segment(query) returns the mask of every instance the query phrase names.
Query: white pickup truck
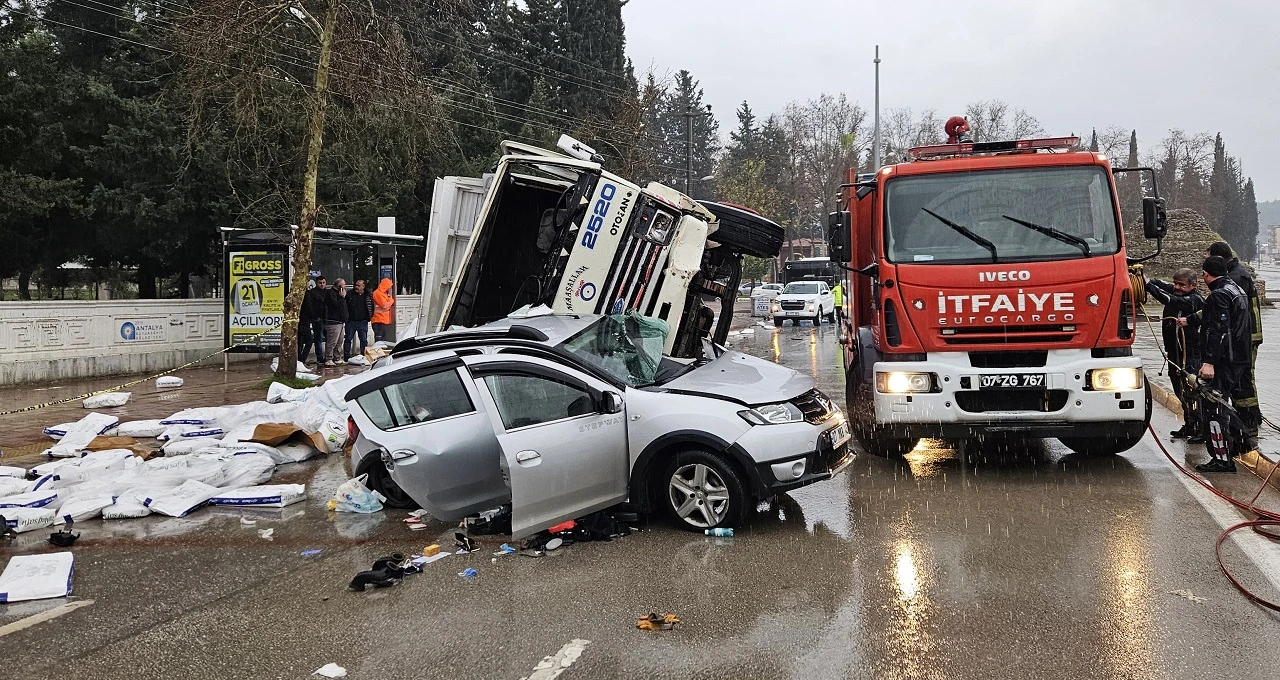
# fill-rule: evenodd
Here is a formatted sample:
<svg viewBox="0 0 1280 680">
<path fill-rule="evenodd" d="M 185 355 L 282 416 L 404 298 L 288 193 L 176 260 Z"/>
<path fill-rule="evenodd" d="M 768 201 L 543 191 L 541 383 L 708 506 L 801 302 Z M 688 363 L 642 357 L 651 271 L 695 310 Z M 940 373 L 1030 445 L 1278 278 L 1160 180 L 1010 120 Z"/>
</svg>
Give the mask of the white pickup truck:
<svg viewBox="0 0 1280 680">
<path fill-rule="evenodd" d="M 436 180 L 425 258 L 418 334 L 428 334 L 456 326 L 471 327 L 501 319 L 524 306 L 546 305 L 559 314 L 615 314 L 633 310 L 667 321 L 672 329 L 664 353 L 678 357 L 697 356 L 704 338 L 722 343 L 727 335 L 740 280 L 742 256 L 775 257 L 781 249 L 782 227 L 738 206 L 696 200 L 656 182 L 642 187 L 603 170 L 596 152 L 564 136 L 559 145 L 567 154 L 506 141 L 493 173 L 480 178 L 445 177 Z"/>
<path fill-rule="evenodd" d="M 816 327 L 823 318 L 834 323 L 835 311 L 834 294 L 824 281 L 796 281 L 786 284 L 780 294 L 771 301 L 771 313 L 776 327 L 780 327 L 790 318 L 796 326 L 803 319 L 810 319 Z"/>
</svg>

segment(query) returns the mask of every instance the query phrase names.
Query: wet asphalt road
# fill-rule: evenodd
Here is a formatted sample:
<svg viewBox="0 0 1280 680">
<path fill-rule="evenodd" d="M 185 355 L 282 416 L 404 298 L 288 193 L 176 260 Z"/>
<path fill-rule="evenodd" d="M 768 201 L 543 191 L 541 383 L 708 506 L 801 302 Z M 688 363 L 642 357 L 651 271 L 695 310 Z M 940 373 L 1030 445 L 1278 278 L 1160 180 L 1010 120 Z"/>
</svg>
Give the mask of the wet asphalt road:
<svg viewBox="0 0 1280 680">
<path fill-rule="evenodd" d="M 1280 670 L 1280 619 L 1249 604 L 1218 573 L 1212 552 L 1220 524 L 1193 498 L 1149 439 L 1123 457 L 1079 460 L 1054 441 L 1010 448 L 925 446 L 898 462 L 862 454 L 839 478 L 788 494 L 728 540 L 682 532 L 655 518 L 640 532 L 615 541 L 574 545 L 540 559 L 489 556 L 501 540 L 489 539 L 480 554 L 450 556 L 392 589 L 347 593 L 345 583 L 380 554 L 414 550 L 452 534 L 442 523 L 410 533 L 396 511 L 367 516 L 328 514 L 322 504 L 344 477 L 337 458 L 281 469 L 276 481 L 308 481 L 312 498 L 302 506 L 252 513 L 257 525 L 242 526 L 239 512 L 204 510 L 188 518 L 85 523 L 76 552 L 75 597 L 94 604 L 0 638 L 0 678 L 303 678 L 329 661 L 345 667 L 352 678 L 522 678 L 572 639 L 591 641 L 561 678 L 1181 678 L 1185 677 L 1274 678 Z M 735 346 L 816 375 L 824 391 L 843 396 L 843 377 L 833 331 L 806 326 L 737 336 Z M 675 611 L 685 620 L 674 632 L 637 631 L 635 617 L 650 611 Z M 1231 545 L 1226 552 L 1242 576 L 1262 593 L 1271 587 L 1247 556 Z M 0 626 L 64 603 L 57 601 L 0 606 Z M 44 550 L 45 532 L 32 532 L 1 548 L 0 557 Z M 1246 473 L 1222 481 L 1235 495 L 1251 496 L 1259 480 Z M 1158 432 L 1177 423 L 1157 407 Z M 456 575 L 470 565 L 480 572 L 474 581 Z M 274 540 L 259 539 L 256 529 L 274 527 Z M 1189 591 L 1199 602 L 1170 592 Z M 1263 502 L 1280 507 L 1270 492 Z"/>
</svg>

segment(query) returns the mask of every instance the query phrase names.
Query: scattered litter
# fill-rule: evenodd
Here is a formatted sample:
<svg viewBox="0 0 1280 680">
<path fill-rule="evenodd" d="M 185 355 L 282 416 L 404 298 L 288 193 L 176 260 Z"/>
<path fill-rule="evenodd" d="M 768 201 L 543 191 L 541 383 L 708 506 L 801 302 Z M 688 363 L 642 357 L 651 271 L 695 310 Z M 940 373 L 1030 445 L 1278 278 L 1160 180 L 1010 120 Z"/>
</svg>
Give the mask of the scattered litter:
<svg viewBox="0 0 1280 680">
<path fill-rule="evenodd" d="M 567 532 L 573 530 L 576 525 L 573 519 L 551 527 L 547 531 L 553 534 Z"/>
<path fill-rule="evenodd" d="M 412 560 L 412 564 L 419 567 L 439 560 L 449 556 L 451 554 L 447 552 L 442 552 L 433 555 L 417 557 Z"/>
<path fill-rule="evenodd" d="M 267 529 L 263 529 L 258 531 L 258 535 L 262 538 L 268 540 L 273 540 L 273 536 L 274 530 L 272 527 Z"/>
<path fill-rule="evenodd" d="M 495 556 L 514 554 L 518 550 L 506 543 L 503 543 L 500 547 L 498 552 L 494 553 Z"/>
<path fill-rule="evenodd" d="M 556 537 L 549 540 L 545 545 L 545 549 L 548 551 L 553 551 L 559 548 L 563 545 L 563 539 Z"/>
<path fill-rule="evenodd" d="M 422 509 L 418 509 L 408 513 L 408 516 L 414 518 L 422 518 L 428 514 L 426 510 Z"/>
<path fill-rule="evenodd" d="M 82 401 L 82 406 L 86 409 L 109 408 L 122 406 L 126 404 L 131 396 L 131 392 L 111 392 L 90 397 Z"/>
<path fill-rule="evenodd" d="M 306 557 L 315 556 L 321 554 L 322 550 L 320 549 L 311 549 L 300 552 L 300 555 Z"/>
<path fill-rule="evenodd" d="M 258 521 L 241 516 L 240 521 L 241 525 L 246 526 L 255 526 Z"/>
<path fill-rule="evenodd" d="M 320 675 L 327 678 L 335 678 L 346 677 L 347 673 L 346 669 L 334 663 L 329 663 L 314 671 L 312 675 Z"/>
<path fill-rule="evenodd" d="M 474 578 L 478 576 L 478 571 L 474 568 L 467 568 L 458 574 L 460 576 L 466 578 Z"/>
<path fill-rule="evenodd" d="M 182 387 L 184 384 L 184 379 L 176 376 L 162 376 L 156 380 L 155 386 L 158 388 L 173 388 Z"/>
<path fill-rule="evenodd" d="M 364 483 L 367 479 L 367 474 L 348 480 L 338 487 L 334 497 L 335 505 L 334 509 L 340 512 L 373 513 L 383 509 L 383 502 L 387 499 L 379 493 L 370 490 Z"/>
<path fill-rule="evenodd" d="M 398 552 L 391 555 L 380 558 L 374 562 L 370 570 L 359 572 L 353 579 L 349 585 L 349 589 L 363 592 L 368 585 L 372 585 L 376 588 L 382 588 L 394 586 L 408 573 L 415 573 L 419 571 L 418 566 Z"/>
<path fill-rule="evenodd" d="M 54 523 L 55 512 L 49 509 L 41 508 L 8 508 L 0 511 L 0 518 L 3 518 L 7 527 L 17 533 L 21 533 L 50 526 Z"/>
<path fill-rule="evenodd" d="M 13 556 L 0 577 L 0 603 L 62 597 L 70 594 L 72 587 L 71 581 L 74 561 L 72 552 L 59 552 L 46 554 Z"/>
<path fill-rule="evenodd" d="M 415 531 L 419 531 L 427 529 L 428 525 L 418 522 L 412 522 L 407 524 L 407 527 L 411 530 Z"/>
<path fill-rule="evenodd" d="M 425 547 L 423 551 L 423 557 L 430 557 L 438 554 L 441 552 L 440 545 L 434 544 Z"/>
<path fill-rule="evenodd" d="M 370 364 L 369 360 L 363 355 L 356 355 L 347 360 L 348 365 L 359 366 L 369 366 Z"/>
<path fill-rule="evenodd" d="M 1208 598 L 1197 596 L 1187 589 L 1180 589 L 1169 591 L 1169 594 L 1175 595 L 1186 599 L 1196 603 L 1201 603 L 1207 601 Z"/>
<path fill-rule="evenodd" d="M 674 628 L 674 626 L 682 621 L 674 614 L 666 613 L 661 614 L 653 613 L 649 613 L 639 618 L 637 624 L 637 628 L 643 630 L 669 630 Z"/>
<path fill-rule="evenodd" d="M 734 537 L 734 528 L 720 527 L 704 530 L 704 534 L 709 536 L 724 537 Z"/>
<path fill-rule="evenodd" d="M 277 484 L 245 487 L 224 491 L 211 498 L 210 502 L 215 505 L 255 506 L 260 507 L 284 507 L 306 499 L 305 484 Z"/>
<path fill-rule="evenodd" d="M 459 548 L 459 553 L 469 553 L 478 549 L 478 545 L 476 541 L 465 534 L 460 532 L 455 532 L 455 546 Z"/>
<path fill-rule="evenodd" d="M 58 547 L 69 547 L 80 537 L 81 533 L 73 533 L 68 529 L 63 529 L 51 534 L 48 539 L 49 543 Z"/>
</svg>

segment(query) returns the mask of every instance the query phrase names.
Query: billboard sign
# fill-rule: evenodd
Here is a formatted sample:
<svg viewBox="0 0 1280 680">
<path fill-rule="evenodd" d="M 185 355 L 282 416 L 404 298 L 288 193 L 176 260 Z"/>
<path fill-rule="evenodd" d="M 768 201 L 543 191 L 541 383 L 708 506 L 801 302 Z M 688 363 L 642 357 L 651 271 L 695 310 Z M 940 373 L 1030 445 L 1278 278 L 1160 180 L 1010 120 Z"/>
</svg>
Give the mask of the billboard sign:
<svg viewBox="0 0 1280 680">
<path fill-rule="evenodd" d="M 227 314 L 224 332 L 224 347 L 237 346 L 231 351 L 244 352 L 278 352 L 281 340 L 280 328 L 284 319 L 283 309 L 287 288 L 287 252 L 283 250 L 258 249 L 254 250 L 235 250 L 227 252 L 225 297 Z"/>
</svg>

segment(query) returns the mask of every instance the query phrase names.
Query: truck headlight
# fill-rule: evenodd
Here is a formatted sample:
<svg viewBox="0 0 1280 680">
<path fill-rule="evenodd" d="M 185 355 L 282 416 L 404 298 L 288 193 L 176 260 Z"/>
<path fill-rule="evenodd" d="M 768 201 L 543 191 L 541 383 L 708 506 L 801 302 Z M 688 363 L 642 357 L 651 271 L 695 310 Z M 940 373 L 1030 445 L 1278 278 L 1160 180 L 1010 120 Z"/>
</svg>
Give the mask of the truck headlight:
<svg viewBox="0 0 1280 680">
<path fill-rule="evenodd" d="M 890 394 L 928 393 L 933 390 L 934 378 L 933 373 L 910 372 L 890 371 L 890 372 L 876 372 L 876 386 L 878 392 Z"/>
<path fill-rule="evenodd" d="M 1086 376 L 1086 383 L 1087 389 L 1098 391 L 1127 391 L 1139 389 L 1142 385 L 1140 371 L 1135 368 L 1109 368 L 1105 369 L 1091 369 Z"/>
<path fill-rule="evenodd" d="M 804 421 L 804 414 L 795 406 L 787 402 L 758 406 L 751 409 L 739 411 L 738 415 L 748 422 L 754 425 L 783 424 Z"/>
</svg>

